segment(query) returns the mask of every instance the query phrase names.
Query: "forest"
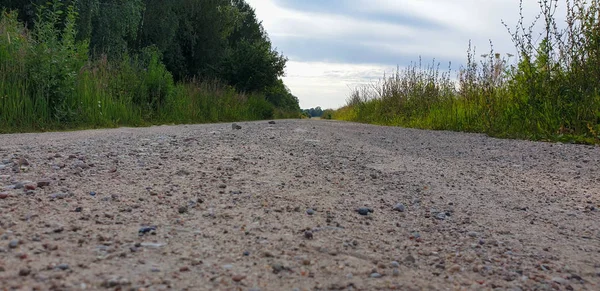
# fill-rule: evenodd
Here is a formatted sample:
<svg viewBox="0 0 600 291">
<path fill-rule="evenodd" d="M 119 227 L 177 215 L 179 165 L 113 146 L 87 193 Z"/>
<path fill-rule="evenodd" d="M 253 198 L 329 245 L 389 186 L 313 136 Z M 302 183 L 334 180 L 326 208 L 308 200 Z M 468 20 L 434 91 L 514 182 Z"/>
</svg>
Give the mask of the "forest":
<svg viewBox="0 0 600 291">
<path fill-rule="evenodd" d="M 252 7 L 243 0 L 187 0 L 171 1 L 149 0 L 4 0 L 0 10 L 0 132 L 38 131 L 103 127 L 212 122 L 299 117 L 301 113 L 297 99 L 284 84 L 281 78 L 284 74 L 287 58 L 275 49 Z"/>
</svg>

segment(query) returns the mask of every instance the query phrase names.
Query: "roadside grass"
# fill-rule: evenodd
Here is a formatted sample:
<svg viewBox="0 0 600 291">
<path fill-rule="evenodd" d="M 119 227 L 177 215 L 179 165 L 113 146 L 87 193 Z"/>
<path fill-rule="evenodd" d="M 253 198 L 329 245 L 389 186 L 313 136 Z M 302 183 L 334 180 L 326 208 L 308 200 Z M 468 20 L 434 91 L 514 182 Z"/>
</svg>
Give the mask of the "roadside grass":
<svg viewBox="0 0 600 291">
<path fill-rule="evenodd" d="M 165 124 L 201 123 L 255 120 L 274 118 L 299 118 L 299 112 L 289 112 L 275 107 L 261 94 L 241 94 L 232 87 L 215 80 L 191 80 L 175 83 L 171 74 L 160 61 L 161 57 L 156 48 L 148 47 L 136 56 L 124 55 L 120 61 L 108 62 L 106 58 L 91 60 L 88 56 L 88 43 L 76 41 L 75 12 L 72 7 L 56 9 L 50 8 L 40 10 L 39 19 L 33 32 L 27 29 L 18 21 L 16 12 L 0 11 L 0 133 L 60 130 Z M 67 20 L 58 24 L 64 13 Z"/>
<path fill-rule="evenodd" d="M 600 1 L 574 0 L 567 8 L 567 28 L 558 30 L 553 13 L 557 0 L 545 0 L 540 2 L 541 13 L 539 18 L 546 29 L 540 42 L 533 43 L 537 36 L 530 27 L 520 22 L 516 28 L 509 30 L 520 55 L 513 60 L 511 55 L 501 55 L 493 50 L 476 58 L 475 50 L 469 45 L 467 64 L 457 72 L 458 81 L 452 80 L 453 70 L 441 70 L 439 64 L 424 65 L 420 62 L 398 70 L 390 76 L 385 76 L 377 83 L 357 88 L 352 91 L 345 106 L 331 113 L 333 119 L 376 124 L 439 130 L 448 130 L 485 133 L 497 137 L 594 144 L 600 141 Z"/>
</svg>

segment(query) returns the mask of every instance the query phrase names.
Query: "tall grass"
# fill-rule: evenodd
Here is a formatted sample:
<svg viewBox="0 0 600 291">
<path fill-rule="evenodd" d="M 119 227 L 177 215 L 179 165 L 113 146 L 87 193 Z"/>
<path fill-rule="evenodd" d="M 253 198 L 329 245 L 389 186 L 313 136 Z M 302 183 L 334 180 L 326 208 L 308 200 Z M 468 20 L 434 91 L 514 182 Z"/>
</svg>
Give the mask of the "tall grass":
<svg viewBox="0 0 600 291">
<path fill-rule="evenodd" d="M 72 7 L 63 7 L 60 1 L 52 1 L 48 7 L 41 7 L 34 31 L 29 31 L 18 21 L 16 12 L 1 11 L 0 18 L 0 133 L 122 126 L 135 126 L 170 123 L 197 123 L 227 121 L 252 120 L 292 116 L 299 113 L 278 110 L 261 94 L 240 94 L 233 88 L 218 81 L 204 80 L 192 80 L 175 84 L 171 74 L 160 61 L 161 57 L 155 48 L 150 47 L 133 56 L 125 55 L 117 62 L 109 62 L 106 57 L 95 60 L 88 59 L 88 43 L 76 41 L 75 12 Z"/>
<path fill-rule="evenodd" d="M 513 61 L 512 56 L 495 53 L 492 45 L 490 51 L 477 60 L 475 51 L 469 46 L 466 65 L 459 70 L 457 81 L 452 80 L 452 70 L 442 70 L 434 63 L 425 66 L 420 62 L 402 70 L 398 69 L 392 76 L 385 77 L 376 84 L 357 88 L 351 93 L 346 106 L 333 112 L 332 117 L 337 119 L 389 125 L 486 133 L 495 136 L 505 137 L 590 143 L 600 143 L 600 0 L 589 1 L 579 0 L 567 1 L 566 28 L 560 30 L 554 16 L 559 0 L 541 0 L 540 4 L 541 12 L 538 18 L 544 29 L 539 42 L 535 43 L 537 36 L 533 31 L 536 23 L 526 27 L 522 19 L 515 28 L 508 30 L 520 54 Z"/>
</svg>

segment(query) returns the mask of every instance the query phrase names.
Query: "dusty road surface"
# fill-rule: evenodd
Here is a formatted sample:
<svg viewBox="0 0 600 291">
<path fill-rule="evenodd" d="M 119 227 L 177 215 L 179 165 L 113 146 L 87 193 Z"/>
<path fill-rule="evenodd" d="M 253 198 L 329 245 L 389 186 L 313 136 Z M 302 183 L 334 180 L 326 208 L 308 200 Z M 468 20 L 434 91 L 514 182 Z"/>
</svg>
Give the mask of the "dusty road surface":
<svg viewBox="0 0 600 291">
<path fill-rule="evenodd" d="M 428 131 L 313 120 L 284 120 L 271 124 L 264 122 L 239 123 L 242 128 L 234 131 L 231 124 L 169 126 L 135 129 L 128 128 L 61 133 L 0 135 L 0 290 L 390 290 L 600 290 L 600 166 L 600 147 L 492 139 L 483 135 Z"/>
</svg>

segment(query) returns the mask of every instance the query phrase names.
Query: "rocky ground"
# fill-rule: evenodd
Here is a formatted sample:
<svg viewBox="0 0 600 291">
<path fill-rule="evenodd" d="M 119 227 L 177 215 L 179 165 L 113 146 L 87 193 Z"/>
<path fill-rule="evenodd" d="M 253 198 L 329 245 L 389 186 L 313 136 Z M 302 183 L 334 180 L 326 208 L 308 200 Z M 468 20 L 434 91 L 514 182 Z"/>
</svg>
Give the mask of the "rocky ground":
<svg viewBox="0 0 600 291">
<path fill-rule="evenodd" d="M 127 128 L 60 133 L 0 135 L 0 290 L 376 290 L 600 290 L 600 147 L 493 139 L 483 135 L 428 131 L 315 120 L 285 120 L 270 124 L 265 122 L 240 123 L 241 129 L 228 124 Z"/>
</svg>

